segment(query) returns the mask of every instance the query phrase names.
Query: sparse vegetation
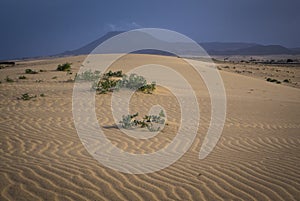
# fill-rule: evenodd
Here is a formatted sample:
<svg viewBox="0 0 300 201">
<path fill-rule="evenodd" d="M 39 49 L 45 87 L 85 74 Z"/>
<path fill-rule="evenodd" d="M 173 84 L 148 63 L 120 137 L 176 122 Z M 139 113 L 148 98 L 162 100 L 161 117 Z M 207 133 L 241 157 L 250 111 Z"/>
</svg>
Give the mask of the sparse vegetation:
<svg viewBox="0 0 300 201">
<path fill-rule="evenodd" d="M 19 79 L 26 79 L 26 77 L 24 76 L 19 76 Z"/>
<path fill-rule="evenodd" d="M 156 125 L 161 125 L 165 123 L 165 115 L 162 109 L 159 114 L 160 115 L 146 115 L 140 120 L 136 119 L 137 116 L 138 118 L 138 113 L 136 113 L 132 115 L 123 115 L 122 120 L 119 122 L 123 128 L 127 129 L 142 128 L 147 128 L 150 132 L 154 132 L 159 131 L 161 127 Z"/>
<path fill-rule="evenodd" d="M 46 94 L 42 93 L 41 92 L 40 97 L 45 97 L 45 95 Z"/>
<path fill-rule="evenodd" d="M 283 82 L 287 83 L 291 82 L 287 79 L 283 80 Z"/>
<path fill-rule="evenodd" d="M 282 82 L 277 80 L 278 79 L 267 78 L 266 81 L 271 82 L 273 82 L 279 84 Z"/>
<path fill-rule="evenodd" d="M 77 80 L 92 81 L 98 80 L 100 77 L 100 73 L 102 72 L 98 71 L 95 71 L 93 72 L 90 70 L 83 72 L 80 74 L 76 74 L 75 79 Z"/>
<path fill-rule="evenodd" d="M 52 79 L 57 79 L 57 76 L 53 76 L 55 77 L 52 77 Z"/>
<path fill-rule="evenodd" d="M 128 77 L 127 75 L 123 75 L 121 71 L 113 72 L 109 71 L 109 72 L 104 74 L 99 81 L 93 83 L 92 87 L 93 89 L 98 91 L 101 93 L 113 92 L 114 90 L 118 90 L 122 88 L 126 88 L 128 89 L 140 91 L 144 93 L 150 94 L 154 91 L 156 87 L 156 83 L 152 82 L 151 84 L 147 84 L 147 82 L 145 78 L 136 74 L 132 74 Z M 122 74 L 122 79 L 113 79 L 113 77 L 120 77 Z"/>
<path fill-rule="evenodd" d="M 25 93 L 21 95 L 21 97 L 16 98 L 19 100 L 28 100 L 38 97 L 36 95 L 32 96 L 31 96 L 27 93 Z"/>
<path fill-rule="evenodd" d="M 114 72 L 110 70 L 109 72 L 104 74 L 104 76 L 111 77 L 123 77 L 123 75 L 122 70 L 121 70 Z"/>
<path fill-rule="evenodd" d="M 59 64 L 59 66 L 58 64 L 57 71 L 70 71 L 71 69 L 71 63 L 67 63 L 69 62 L 63 64 Z"/>
<path fill-rule="evenodd" d="M 36 74 L 39 73 L 31 69 L 26 69 L 25 72 L 27 74 Z"/>
</svg>

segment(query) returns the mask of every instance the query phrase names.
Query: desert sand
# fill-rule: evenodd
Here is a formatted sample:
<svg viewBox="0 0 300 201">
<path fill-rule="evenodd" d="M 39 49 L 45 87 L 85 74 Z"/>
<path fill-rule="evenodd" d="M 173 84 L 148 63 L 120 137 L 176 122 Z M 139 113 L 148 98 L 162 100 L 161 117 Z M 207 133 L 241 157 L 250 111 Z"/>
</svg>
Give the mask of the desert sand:
<svg viewBox="0 0 300 201">
<path fill-rule="evenodd" d="M 72 95 L 74 82 L 71 82 L 86 56 L 81 56 L 22 61 L 17 61 L 15 66 L 0 69 L 0 108 L 0 200 L 214 200 L 299 200 L 300 196 L 300 88 L 265 81 L 263 76 L 251 77 L 234 72 L 219 71 L 224 82 L 227 98 L 227 112 L 225 126 L 221 137 L 213 151 L 204 160 L 199 160 L 198 155 L 210 121 L 210 100 L 208 92 L 202 80 L 180 58 L 148 55 L 129 55 L 114 64 L 110 69 L 127 71 L 134 67 L 147 63 L 163 63 L 176 70 L 188 79 L 196 93 L 201 114 L 197 136 L 188 152 L 176 162 L 163 170 L 147 174 L 127 174 L 107 168 L 92 157 L 83 146 L 77 134 L 74 124 L 72 112 Z M 170 143 L 180 125 L 180 110 L 175 98 L 168 90 L 159 87 L 153 94 L 135 93 L 132 99 L 131 112 L 138 111 L 142 114 L 146 114 L 153 104 L 161 104 L 168 113 L 168 125 L 155 137 L 148 140 L 139 140 L 128 137 L 115 128 L 110 108 L 111 94 L 96 94 L 96 111 L 98 120 L 106 135 L 114 145 L 128 152 L 138 154 L 155 152 Z M 56 71 L 57 64 L 72 62 L 72 74 Z M 37 97 L 27 101 L 16 99 L 26 92 Z M 24 70 L 29 68 L 38 72 L 38 74 L 25 74 Z M 5 82 L 7 75 L 15 82 Z M 273 73 L 271 69 L 265 68 L 266 73 Z M 18 79 L 24 75 L 28 79 Z M 300 76 L 296 70 L 294 76 Z M 255 65 L 252 69 L 261 67 Z"/>
</svg>

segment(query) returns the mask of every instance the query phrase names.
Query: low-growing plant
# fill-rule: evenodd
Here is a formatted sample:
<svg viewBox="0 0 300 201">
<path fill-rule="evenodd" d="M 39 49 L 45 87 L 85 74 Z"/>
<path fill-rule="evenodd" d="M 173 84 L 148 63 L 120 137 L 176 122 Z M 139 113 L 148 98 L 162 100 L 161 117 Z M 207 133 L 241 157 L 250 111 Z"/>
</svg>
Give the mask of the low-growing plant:
<svg viewBox="0 0 300 201">
<path fill-rule="evenodd" d="M 97 72 L 97 74 L 91 72 L 91 71 L 88 71 L 76 76 L 76 79 L 81 79 L 85 80 L 94 81 L 92 85 L 92 89 L 99 91 L 101 93 L 111 92 L 115 90 L 118 90 L 122 88 L 125 88 L 133 90 L 141 91 L 141 92 L 150 94 L 151 93 L 156 89 L 156 84 L 157 83 L 153 82 L 151 84 L 147 84 L 147 82 L 145 78 L 136 74 L 131 74 L 130 76 L 124 75 L 123 76 L 122 71 L 118 71 L 114 72 L 110 71 L 106 73 L 101 76 L 100 77 L 100 72 Z M 120 77 L 122 74 L 122 79 L 114 79 L 111 77 Z M 99 76 L 100 80 L 98 82 Z"/>
<path fill-rule="evenodd" d="M 26 79 L 26 77 L 24 76 L 19 76 L 19 79 Z"/>
<path fill-rule="evenodd" d="M 33 98 L 34 98 L 38 97 L 36 95 L 32 96 L 31 96 L 27 93 L 25 93 L 21 95 L 21 97 L 16 98 L 19 100 L 29 100 Z"/>
<path fill-rule="evenodd" d="M 287 83 L 291 82 L 287 79 L 283 80 L 283 82 Z"/>
<path fill-rule="evenodd" d="M 116 71 L 114 72 L 110 70 L 109 72 L 104 74 L 104 76 L 109 77 L 123 77 L 123 75 L 122 70 Z"/>
<path fill-rule="evenodd" d="M 53 76 L 55 77 L 52 77 L 52 79 L 57 79 L 57 76 Z"/>
<path fill-rule="evenodd" d="M 42 93 L 41 92 L 40 97 L 45 97 L 45 95 L 46 94 Z"/>
<path fill-rule="evenodd" d="M 26 69 L 25 72 L 27 74 L 36 74 L 39 73 L 31 69 Z"/>
<path fill-rule="evenodd" d="M 156 88 L 156 83 L 154 82 L 150 83 L 152 84 L 147 84 L 147 82 L 145 78 L 136 74 L 132 74 L 128 77 L 127 75 L 124 75 L 120 81 L 118 82 L 117 86 L 118 90 L 120 88 L 127 88 L 133 90 L 137 90 L 146 93 L 152 93 Z"/>
<path fill-rule="evenodd" d="M 136 119 L 136 118 L 138 115 L 138 113 L 136 113 L 132 115 L 124 115 L 122 116 L 122 120 L 119 122 L 123 128 L 127 129 L 142 128 L 146 128 L 151 132 L 156 132 L 160 130 L 160 127 L 157 127 L 153 124 L 164 124 L 165 122 L 165 116 L 163 110 L 161 110 L 159 114 L 160 115 L 146 115 L 140 120 Z"/>
<path fill-rule="evenodd" d="M 60 64 L 57 66 L 57 71 L 70 71 L 71 69 L 71 63 L 70 63 L 66 62 L 68 63 Z"/>
<path fill-rule="evenodd" d="M 278 84 L 280 84 L 282 82 L 276 79 L 268 78 L 265 80 L 269 82 L 274 82 Z"/>
<path fill-rule="evenodd" d="M 83 72 L 80 74 L 76 74 L 75 79 L 77 80 L 92 81 L 98 80 L 100 77 L 100 73 L 102 72 L 98 71 L 95 71 L 93 72 L 90 70 Z"/>
<path fill-rule="evenodd" d="M 97 84 L 93 86 L 95 90 L 99 91 L 101 93 L 113 92 L 116 88 L 119 81 L 118 80 L 114 80 L 107 78 L 103 78 L 105 79 L 100 79 L 100 80 Z"/>
<path fill-rule="evenodd" d="M 9 77 L 8 75 L 5 80 L 7 81 L 5 82 L 14 82 L 14 80 L 10 78 Z"/>
</svg>

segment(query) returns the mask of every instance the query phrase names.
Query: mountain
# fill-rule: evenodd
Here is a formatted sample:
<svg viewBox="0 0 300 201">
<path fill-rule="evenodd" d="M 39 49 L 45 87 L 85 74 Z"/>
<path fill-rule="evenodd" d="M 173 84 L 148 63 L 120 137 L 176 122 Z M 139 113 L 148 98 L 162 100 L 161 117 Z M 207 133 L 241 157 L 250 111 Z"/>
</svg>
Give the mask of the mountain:
<svg viewBox="0 0 300 201">
<path fill-rule="evenodd" d="M 239 49 L 248 48 L 254 46 L 259 44 L 252 43 L 248 43 L 234 42 L 228 43 L 230 42 L 224 43 L 226 42 L 207 42 L 205 43 L 200 43 L 200 44 L 205 50 L 209 52 L 210 51 L 234 51 Z"/>
<path fill-rule="evenodd" d="M 211 55 L 224 55 L 228 56 L 233 55 L 250 55 L 248 56 L 257 55 L 276 55 L 285 54 L 289 55 L 300 54 L 300 48 L 288 48 L 278 45 L 262 45 L 254 43 L 232 42 L 207 42 L 198 44 L 204 49 Z M 80 48 L 71 51 L 67 51 L 55 56 L 83 55 L 91 53 L 96 47 L 108 39 L 117 35 L 123 33 L 123 31 L 112 31 L 114 32 L 109 32 L 103 36 L 96 40 Z M 173 54 L 162 51 L 157 50 L 148 50 L 139 50 L 134 53 L 147 54 L 169 55 L 173 55 Z M 175 43 L 169 43 L 168 45 L 173 48 L 184 47 L 189 47 L 189 45 L 182 43 L 183 44 Z M 144 40 L 152 41 L 157 43 L 160 40 L 152 38 L 148 36 L 142 36 Z M 186 52 L 186 53 L 182 52 L 182 53 L 187 55 L 190 53 Z M 133 43 L 137 41 L 132 41 Z"/>
<path fill-rule="evenodd" d="M 251 46 L 246 47 L 242 48 L 235 49 L 229 47 L 232 47 L 230 42 L 227 50 L 224 50 L 216 48 L 215 49 L 211 48 L 207 48 L 208 53 L 212 55 L 276 55 L 285 54 L 287 55 L 300 54 L 300 52 L 297 48 L 293 49 L 291 49 L 278 45 L 262 45 L 254 44 Z M 249 44 L 245 44 L 245 46 L 247 45 Z"/>
<path fill-rule="evenodd" d="M 82 47 L 71 51 L 67 51 L 60 54 L 58 55 L 61 56 L 78 55 L 90 54 L 89 53 L 93 50 L 99 45 L 108 39 L 113 37 L 121 33 L 123 33 L 123 31 L 111 31 L 113 32 L 109 32 L 103 36 L 96 40 Z"/>
</svg>

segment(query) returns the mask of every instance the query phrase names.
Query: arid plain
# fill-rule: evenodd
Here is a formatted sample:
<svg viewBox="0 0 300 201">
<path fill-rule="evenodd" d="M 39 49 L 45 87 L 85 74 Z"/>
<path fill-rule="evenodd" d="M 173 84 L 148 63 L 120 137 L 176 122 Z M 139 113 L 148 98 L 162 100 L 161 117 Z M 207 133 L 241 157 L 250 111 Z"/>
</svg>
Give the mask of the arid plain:
<svg viewBox="0 0 300 201">
<path fill-rule="evenodd" d="M 188 152 L 171 166 L 156 172 L 147 174 L 126 174 L 107 168 L 92 157 L 87 151 L 81 142 L 75 128 L 72 112 L 72 95 L 75 76 L 86 56 L 82 56 L 16 61 L 16 66 L 8 66 L 0 69 L 0 103 L 1 107 L 0 120 L 0 200 L 214 200 L 300 200 L 300 113 L 299 66 L 280 66 L 216 62 L 220 74 L 223 80 L 227 98 L 227 108 L 226 119 L 222 135 L 213 151 L 205 159 L 200 160 L 198 155 L 210 122 L 211 108 L 210 96 L 202 79 L 181 58 L 149 55 L 128 55 L 110 66 L 112 70 L 122 70 L 126 73 L 130 69 L 143 64 L 157 63 L 166 65 L 183 75 L 191 84 L 197 97 L 201 114 L 197 136 Z M 163 106 L 168 114 L 167 124 L 157 136 L 148 140 L 137 140 L 125 135 L 115 128 L 110 105 L 111 94 L 96 94 L 96 111 L 98 120 L 108 138 L 116 146 L 128 152 L 138 154 L 155 152 L 167 145 L 173 139 L 180 124 L 180 109 L 177 100 L 167 89 L 158 86 L 156 91 L 152 94 L 135 93 L 131 101 L 130 111 L 146 114 L 152 105 L 159 104 Z M 73 63 L 71 73 L 55 71 L 58 65 L 67 62 Z M 37 97 L 27 100 L 17 99 L 26 93 Z M 265 81 L 268 76 L 281 81 L 280 84 Z M 27 68 L 39 72 L 36 74 L 24 74 Z M 23 75 L 27 79 L 18 79 Z M 290 78 L 289 82 L 282 81 Z"/>
</svg>

